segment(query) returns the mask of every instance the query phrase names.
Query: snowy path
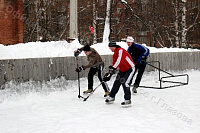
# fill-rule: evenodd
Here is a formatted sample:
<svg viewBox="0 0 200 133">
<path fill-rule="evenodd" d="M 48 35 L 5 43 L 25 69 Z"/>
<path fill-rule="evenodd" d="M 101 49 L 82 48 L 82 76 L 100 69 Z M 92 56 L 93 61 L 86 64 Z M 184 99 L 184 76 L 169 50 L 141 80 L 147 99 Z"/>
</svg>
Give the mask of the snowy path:
<svg viewBox="0 0 200 133">
<path fill-rule="evenodd" d="M 105 99 L 103 97 L 103 90 L 101 87 L 85 102 L 77 98 L 78 94 L 77 85 L 73 84 L 78 82 L 68 82 L 64 80 L 56 80 L 56 81 L 41 85 L 42 89 L 38 85 L 31 84 L 32 88 L 36 87 L 40 91 L 36 92 L 32 91 L 28 92 L 25 91 L 30 84 L 26 83 L 18 86 L 11 82 L 6 91 L 4 90 L 0 92 L 0 99 L 3 103 L 0 103 L 0 132 L 3 133 L 106 133 L 104 132 L 113 133 L 181 133 L 199 133 L 200 127 L 199 128 L 200 122 L 200 102 L 199 98 L 200 94 L 199 84 L 200 71 L 187 71 L 190 77 L 189 85 L 172 88 L 161 90 L 142 88 L 139 89 L 137 95 L 132 95 L 132 108 L 123 108 L 119 105 L 123 100 L 123 92 L 121 88 L 117 95 L 114 104 L 108 105 L 104 104 Z M 145 74 L 141 84 L 151 83 L 149 84 L 155 84 L 155 73 Z M 81 79 L 81 87 L 86 86 L 86 79 Z M 49 86 L 55 90 L 46 91 Z M 111 81 L 108 82 L 109 87 L 113 86 Z M 12 88 L 18 89 L 18 92 L 13 92 Z M 100 83 L 96 79 L 95 87 Z"/>
</svg>

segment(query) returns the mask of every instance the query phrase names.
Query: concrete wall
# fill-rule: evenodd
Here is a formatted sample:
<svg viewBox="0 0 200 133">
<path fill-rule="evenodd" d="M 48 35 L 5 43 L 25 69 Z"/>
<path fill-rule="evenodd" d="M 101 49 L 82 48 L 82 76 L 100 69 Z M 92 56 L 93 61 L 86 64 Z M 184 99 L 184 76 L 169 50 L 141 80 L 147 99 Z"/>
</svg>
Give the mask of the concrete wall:
<svg viewBox="0 0 200 133">
<path fill-rule="evenodd" d="M 68 80 L 73 80 L 78 78 L 77 74 L 75 71 L 76 66 L 77 68 L 76 62 L 77 60 L 73 57 L 58 57 L 56 58 L 47 58 L 25 59 L 20 59 L 4 60 L 0 60 L 0 86 L 7 82 L 8 81 L 14 80 L 18 82 L 23 82 L 27 81 L 31 79 L 37 81 L 46 81 L 57 78 L 61 76 L 63 76 Z M 147 62 L 156 61 L 160 61 L 161 69 L 168 71 L 170 70 L 181 71 L 189 69 L 195 69 L 200 70 L 200 52 L 173 52 L 169 53 L 152 53 L 149 58 Z M 102 57 L 105 63 L 105 72 L 107 68 L 107 67 L 112 64 L 112 55 L 103 55 Z M 78 62 L 79 66 L 80 66 L 87 63 L 87 60 L 85 56 L 81 56 L 83 57 L 78 57 Z M 80 77 L 84 77 L 88 75 L 87 74 L 88 70 L 86 70 L 80 73 Z M 153 71 L 152 67 L 147 66 L 146 71 Z M 158 66 L 157 63 L 153 63 L 152 65 Z"/>
</svg>

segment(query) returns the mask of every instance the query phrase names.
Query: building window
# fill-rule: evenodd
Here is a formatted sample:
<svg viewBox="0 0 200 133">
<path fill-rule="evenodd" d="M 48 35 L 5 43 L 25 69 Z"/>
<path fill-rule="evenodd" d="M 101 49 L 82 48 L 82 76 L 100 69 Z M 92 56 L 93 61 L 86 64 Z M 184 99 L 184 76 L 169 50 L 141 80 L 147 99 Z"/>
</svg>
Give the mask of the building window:
<svg viewBox="0 0 200 133">
<path fill-rule="evenodd" d="M 126 29 L 126 33 L 128 36 L 129 32 L 129 29 L 127 27 Z"/>
<path fill-rule="evenodd" d="M 122 10 L 121 8 L 117 8 L 117 14 L 121 14 Z"/>
<path fill-rule="evenodd" d="M 146 43 L 147 42 L 147 38 L 145 37 L 140 37 L 140 42 L 142 43 Z"/>
<path fill-rule="evenodd" d="M 100 0 L 100 6 L 103 6 L 104 4 L 104 0 Z"/>
<path fill-rule="evenodd" d="M 114 36 L 113 38 L 112 36 L 110 39 L 111 42 L 114 42 L 115 40 Z"/>
<path fill-rule="evenodd" d="M 190 31 L 195 31 L 195 27 L 194 25 L 191 29 L 190 27 Z"/>
<path fill-rule="evenodd" d="M 111 27 L 110 32 L 111 33 L 115 32 L 114 31 Z"/>
<path fill-rule="evenodd" d="M 192 2 L 188 2 L 188 6 L 189 10 L 190 8 L 194 8 L 197 7 L 197 3 L 194 1 Z"/>
<path fill-rule="evenodd" d="M 140 31 L 139 30 L 138 35 L 142 36 L 147 35 L 147 32 L 145 31 Z"/>
<path fill-rule="evenodd" d="M 104 29 L 100 29 L 100 33 L 103 33 L 104 31 Z"/>
</svg>

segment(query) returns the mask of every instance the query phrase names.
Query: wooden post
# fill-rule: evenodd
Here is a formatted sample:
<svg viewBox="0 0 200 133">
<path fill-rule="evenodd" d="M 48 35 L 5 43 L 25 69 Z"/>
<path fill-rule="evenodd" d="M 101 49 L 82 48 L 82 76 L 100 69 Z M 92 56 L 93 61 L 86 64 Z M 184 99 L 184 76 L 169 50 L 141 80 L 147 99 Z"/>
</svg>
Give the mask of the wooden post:
<svg viewBox="0 0 200 133">
<path fill-rule="evenodd" d="M 77 38 L 78 36 L 77 31 L 78 27 L 77 24 L 78 26 L 77 21 L 77 0 L 70 0 L 70 38 Z"/>
</svg>

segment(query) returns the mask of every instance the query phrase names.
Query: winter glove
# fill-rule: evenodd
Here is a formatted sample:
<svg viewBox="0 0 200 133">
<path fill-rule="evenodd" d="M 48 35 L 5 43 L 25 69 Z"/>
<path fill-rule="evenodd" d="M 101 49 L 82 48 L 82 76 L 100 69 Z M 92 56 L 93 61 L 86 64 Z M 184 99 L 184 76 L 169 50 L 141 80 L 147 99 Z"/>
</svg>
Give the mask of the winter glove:
<svg viewBox="0 0 200 133">
<path fill-rule="evenodd" d="M 109 72 L 104 75 L 103 81 L 109 81 L 111 77 L 115 72 L 116 69 L 112 66 L 109 66 Z"/>
<path fill-rule="evenodd" d="M 112 65 L 110 66 L 109 67 L 109 72 L 112 76 L 115 72 L 116 68 L 115 69 Z"/>
<path fill-rule="evenodd" d="M 146 62 L 147 57 L 146 56 L 142 56 L 141 61 L 140 59 L 140 64 L 145 64 Z"/>
<path fill-rule="evenodd" d="M 103 80 L 103 81 L 107 82 L 105 81 L 109 81 L 112 75 L 113 74 L 110 74 L 109 72 L 105 74 Z"/>
<path fill-rule="evenodd" d="M 82 52 L 81 49 L 76 49 L 78 50 L 74 51 L 74 56 L 76 57 Z"/>
<path fill-rule="evenodd" d="M 82 70 L 86 70 L 85 69 L 82 65 L 81 67 L 76 68 L 76 72 L 81 72 Z"/>
</svg>

